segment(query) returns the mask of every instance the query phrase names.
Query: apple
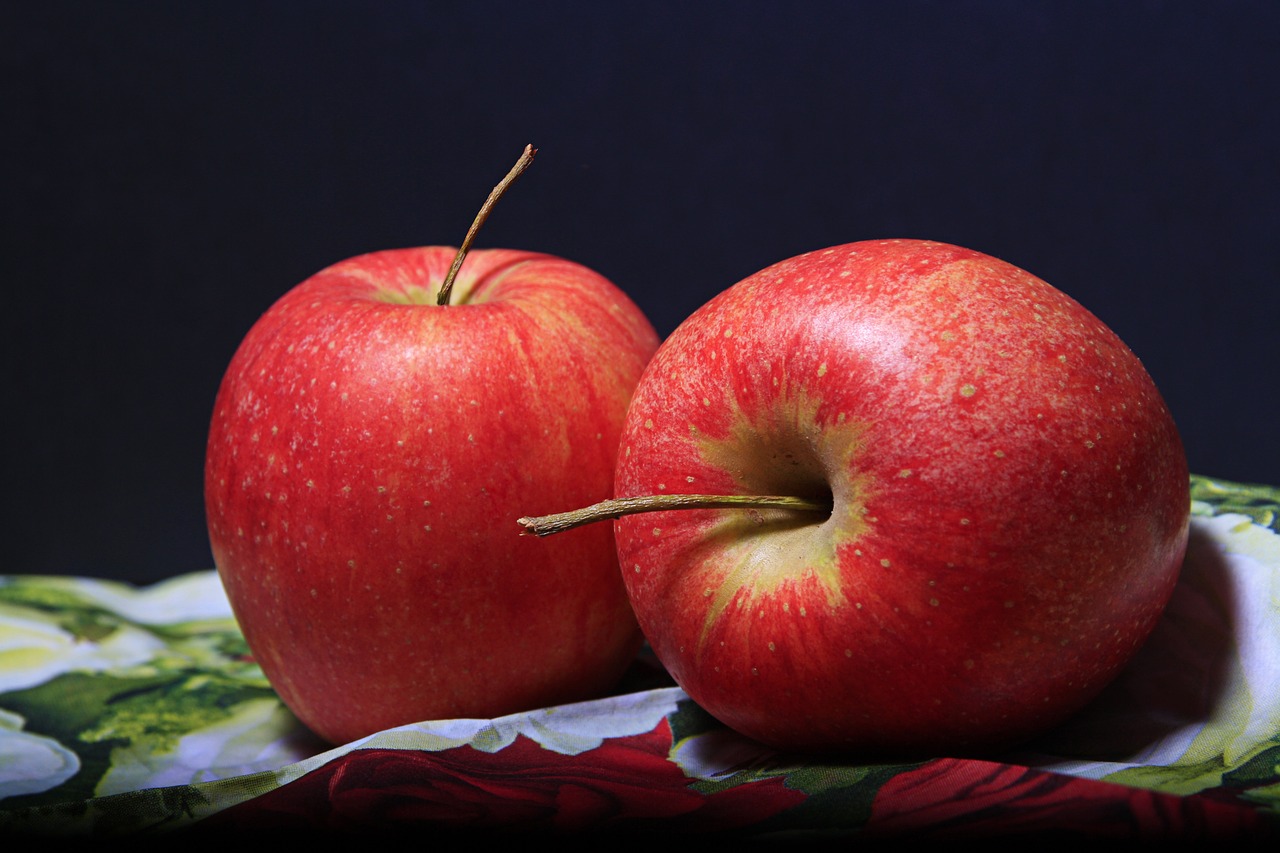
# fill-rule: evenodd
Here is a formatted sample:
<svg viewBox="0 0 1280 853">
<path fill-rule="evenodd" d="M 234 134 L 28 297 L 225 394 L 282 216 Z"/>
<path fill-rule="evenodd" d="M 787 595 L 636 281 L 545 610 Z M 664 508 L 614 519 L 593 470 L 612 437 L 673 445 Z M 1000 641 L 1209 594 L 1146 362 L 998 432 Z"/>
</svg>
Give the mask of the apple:
<svg viewBox="0 0 1280 853">
<path fill-rule="evenodd" d="M 428 719 L 493 716 L 590 697 L 614 685 L 643 642 L 620 577 L 612 531 L 605 526 L 543 548 L 508 525 L 518 511 L 598 500 L 610 496 L 621 428 L 630 394 L 659 339 L 641 310 L 605 277 L 579 264 L 541 253 L 498 249 L 464 252 L 503 184 L 498 185 L 461 249 L 433 246 L 377 251 L 333 264 L 289 290 L 253 325 L 232 358 L 217 393 L 207 444 L 204 493 L 214 562 L 249 648 L 285 704 L 314 732 L 331 743 L 344 743 L 386 728 Z"/>
<path fill-rule="evenodd" d="M 648 364 L 628 408 L 612 500 L 577 511 L 521 519 L 532 532 L 547 533 L 613 517 L 620 563 L 634 611 L 657 657 L 693 700 L 733 729 L 778 749 L 903 756 L 997 750 L 1022 742 L 1076 712 L 1117 674 L 1152 630 L 1174 588 L 1187 543 L 1190 507 L 1188 468 L 1177 428 L 1150 375 L 1120 338 L 1078 302 L 1022 269 L 982 253 L 934 241 L 888 240 L 851 243 L 800 255 L 758 272 L 716 296 L 679 325 Z"/>
</svg>

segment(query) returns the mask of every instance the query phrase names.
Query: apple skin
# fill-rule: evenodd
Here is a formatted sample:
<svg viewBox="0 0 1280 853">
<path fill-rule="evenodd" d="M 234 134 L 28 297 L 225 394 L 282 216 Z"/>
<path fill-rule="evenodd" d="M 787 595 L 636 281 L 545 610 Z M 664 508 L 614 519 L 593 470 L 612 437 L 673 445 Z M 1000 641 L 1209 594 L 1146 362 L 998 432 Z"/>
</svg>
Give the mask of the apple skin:
<svg viewBox="0 0 1280 853">
<path fill-rule="evenodd" d="M 1019 743 L 1077 711 L 1114 677 L 1153 629 L 1174 587 L 1186 548 L 1190 509 L 1188 464 L 1171 414 L 1141 363 L 1117 336 L 1075 300 L 1019 268 L 975 251 L 933 241 L 890 240 L 853 243 L 801 255 L 765 269 L 721 293 L 680 324 L 647 366 L 629 408 L 615 484 L 617 497 L 662 493 L 771 494 L 830 498 L 831 516 L 776 510 L 670 510 L 627 516 L 613 523 L 632 607 L 657 657 L 692 699 L 731 728 L 779 749 L 903 756 L 990 751 Z"/>
<path fill-rule="evenodd" d="M 432 246 L 370 253 L 332 265 L 285 293 L 248 332 L 221 380 L 208 437 L 205 478 L 207 520 L 214 561 L 250 650 L 287 706 L 314 732 L 331 743 L 344 743 L 385 728 L 428 719 L 494 716 L 593 696 L 615 683 L 643 642 L 620 580 L 612 531 L 604 524 L 543 543 L 521 535 L 510 520 L 533 507 L 553 508 L 610 496 L 621 427 L 632 388 L 659 341 L 648 319 L 618 288 L 590 269 L 553 256 L 510 250 L 471 251 L 445 308 L 434 301 L 457 250 Z"/>
</svg>

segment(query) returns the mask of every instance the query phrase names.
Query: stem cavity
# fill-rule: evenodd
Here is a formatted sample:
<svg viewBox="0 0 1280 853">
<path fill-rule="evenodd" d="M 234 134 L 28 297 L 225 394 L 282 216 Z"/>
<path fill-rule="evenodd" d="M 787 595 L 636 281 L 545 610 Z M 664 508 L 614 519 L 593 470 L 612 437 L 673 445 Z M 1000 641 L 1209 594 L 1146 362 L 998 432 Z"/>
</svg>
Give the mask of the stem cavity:
<svg viewBox="0 0 1280 853">
<path fill-rule="evenodd" d="M 455 280 L 465 258 L 477 234 L 487 219 L 493 207 L 509 187 L 532 163 L 536 150 L 530 145 L 526 145 L 520 157 L 507 174 L 493 189 L 481 207 L 469 229 L 456 254 L 451 267 L 440 289 L 437 299 L 437 306 L 445 306 L 449 305 L 452 288 Z"/>
</svg>

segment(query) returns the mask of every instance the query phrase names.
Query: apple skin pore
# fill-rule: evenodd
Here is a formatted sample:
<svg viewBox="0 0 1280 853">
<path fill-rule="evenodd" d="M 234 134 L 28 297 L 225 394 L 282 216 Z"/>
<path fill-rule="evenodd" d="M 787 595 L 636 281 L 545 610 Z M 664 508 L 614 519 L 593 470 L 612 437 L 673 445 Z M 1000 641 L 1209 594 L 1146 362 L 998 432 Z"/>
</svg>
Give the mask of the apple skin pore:
<svg viewBox="0 0 1280 853">
<path fill-rule="evenodd" d="M 1113 678 L 1154 628 L 1177 579 L 1187 542 L 1190 506 L 1187 463 L 1174 422 L 1150 376 L 1117 336 L 1077 302 L 1025 271 L 977 252 L 932 241 L 890 240 L 848 244 L 799 256 L 762 270 L 712 299 L 677 328 L 650 362 L 631 400 L 614 487 L 618 497 L 666 492 L 829 495 L 831 516 L 776 511 L 684 510 L 629 516 L 615 521 L 620 564 L 642 629 L 665 667 L 694 700 L 735 730 L 782 749 L 905 755 L 986 751 L 1019 743 L 1070 716 Z"/>
<path fill-rule="evenodd" d="M 251 651 L 284 701 L 305 724 L 328 742 L 344 743 L 388 727 L 430 719 L 494 716 L 593 696 L 616 683 L 642 642 L 619 576 L 612 529 L 602 524 L 544 542 L 521 535 L 512 520 L 532 508 L 546 511 L 609 497 L 626 404 L 658 337 L 637 307 L 602 276 L 569 261 L 524 251 L 471 251 L 455 284 L 452 306 L 438 307 L 434 298 L 457 250 L 427 247 L 372 253 L 335 264 L 287 292 L 250 330 L 227 370 L 216 400 L 208 443 L 205 496 L 214 562 Z"/>
</svg>

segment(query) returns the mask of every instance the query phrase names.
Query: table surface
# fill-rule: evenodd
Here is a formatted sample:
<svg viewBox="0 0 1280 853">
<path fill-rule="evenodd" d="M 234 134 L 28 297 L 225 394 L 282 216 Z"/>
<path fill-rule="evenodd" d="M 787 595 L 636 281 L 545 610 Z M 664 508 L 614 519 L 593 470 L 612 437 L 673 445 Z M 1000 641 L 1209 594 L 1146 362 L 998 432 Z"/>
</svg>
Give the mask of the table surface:
<svg viewBox="0 0 1280 853">
<path fill-rule="evenodd" d="M 613 696 L 491 720 L 430 721 L 393 729 L 336 748 L 319 742 L 284 708 L 248 652 L 214 571 L 197 571 L 143 589 L 94 578 L 0 576 L 0 832 L 72 835 L 151 835 L 252 830 L 371 832 L 391 826 L 621 831 L 722 831 L 760 838 L 1041 836 L 1067 832 L 1108 838 L 1251 838 L 1280 831 L 1280 489 L 1193 477 L 1192 537 L 1179 585 L 1153 637 L 1112 686 L 1079 716 L 1020 751 L 981 760 L 944 755 L 909 763 L 861 764 L 777 754 L 733 733 L 702 712 L 644 652 Z"/>
</svg>

